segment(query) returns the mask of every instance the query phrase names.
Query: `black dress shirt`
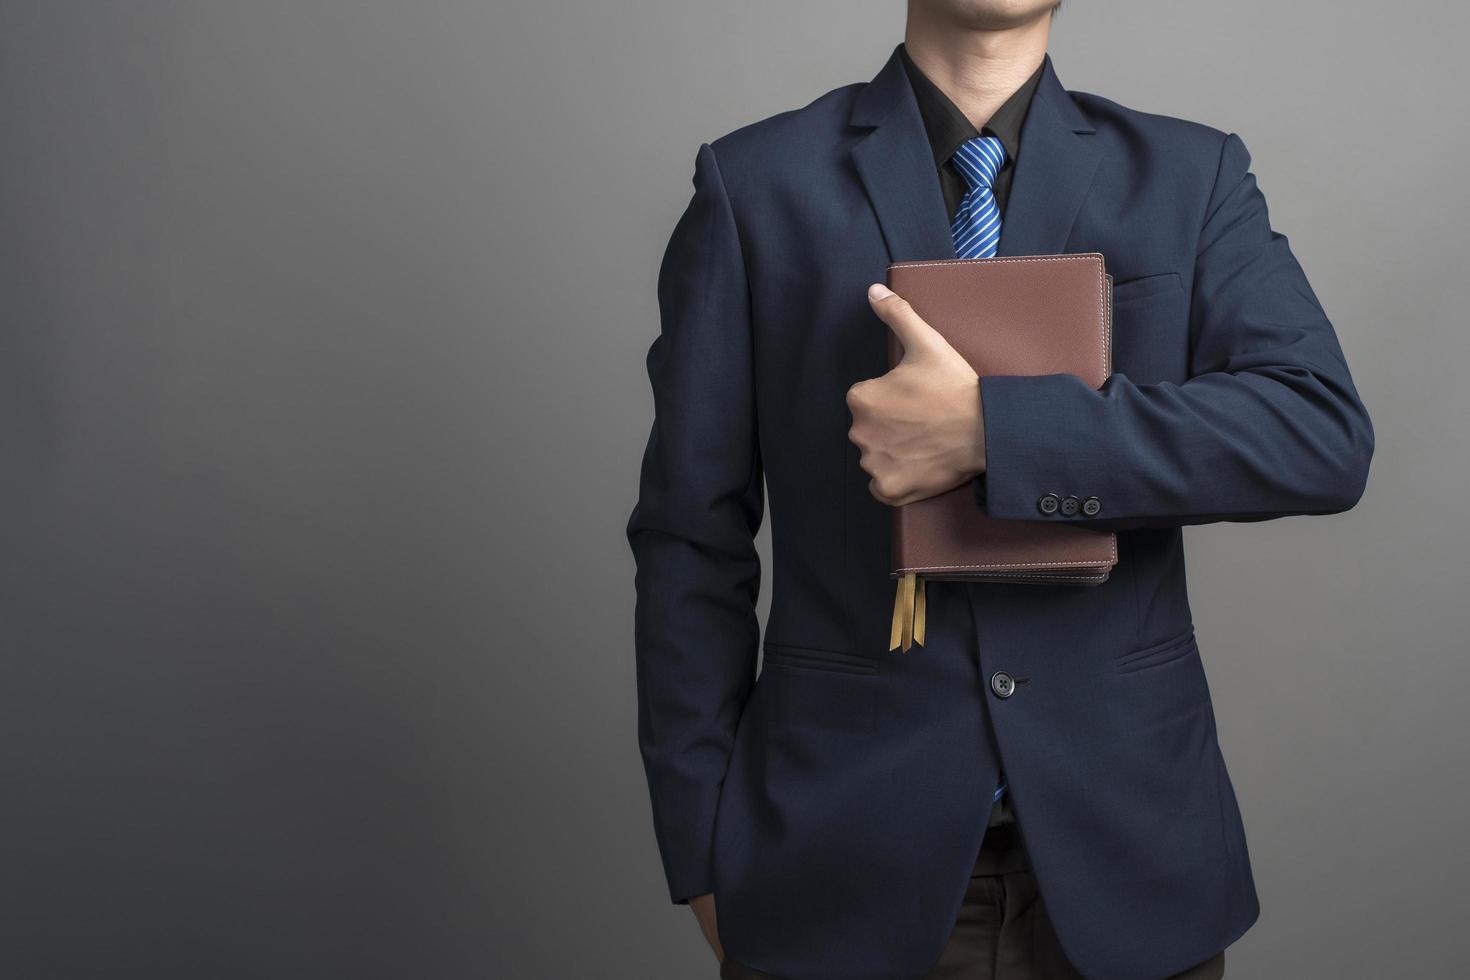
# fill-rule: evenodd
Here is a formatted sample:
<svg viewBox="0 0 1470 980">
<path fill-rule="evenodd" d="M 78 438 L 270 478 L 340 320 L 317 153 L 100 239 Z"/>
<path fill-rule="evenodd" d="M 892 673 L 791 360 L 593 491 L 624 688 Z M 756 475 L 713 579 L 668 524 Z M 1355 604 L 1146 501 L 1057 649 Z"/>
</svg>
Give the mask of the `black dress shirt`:
<svg viewBox="0 0 1470 980">
<path fill-rule="evenodd" d="M 992 135 L 1000 140 L 1005 149 L 1006 159 L 993 181 L 992 192 L 1003 218 L 1016 160 L 1019 154 L 1021 129 L 1042 72 L 1041 64 L 997 110 L 979 133 L 967 117 L 912 61 L 904 46 L 900 45 L 900 51 L 929 139 L 951 222 L 968 188 L 966 181 L 949 161 L 954 151 L 966 141 L 981 135 Z"/>
<path fill-rule="evenodd" d="M 967 117 L 911 60 L 904 46 L 900 45 L 901 57 L 911 83 L 928 136 L 948 211 L 948 219 L 952 222 L 969 185 L 949 160 L 954 151 L 967 140 L 982 135 L 991 135 L 1000 139 L 1007 157 L 992 183 L 992 193 L 1002 217 L 1002 226 L 1016 159 L 1019 153 L 1021 129 L 1042 72 L 1040 65 L 994 113 L 981 132 L 977 132 Z M 984 508 L 986 497 L 987 483 L 982 473 L 972 481 L 975 499 Z"/>
</svg>

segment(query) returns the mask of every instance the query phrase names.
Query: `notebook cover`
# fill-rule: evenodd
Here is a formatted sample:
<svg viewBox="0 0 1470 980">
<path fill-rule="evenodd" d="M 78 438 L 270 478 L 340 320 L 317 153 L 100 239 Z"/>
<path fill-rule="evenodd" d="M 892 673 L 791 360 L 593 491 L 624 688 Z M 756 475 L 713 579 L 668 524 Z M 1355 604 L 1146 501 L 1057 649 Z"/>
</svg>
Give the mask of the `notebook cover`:
<svg viewBox="0 0 1470 980">
<path fill-rule="evenodd" d="M 1111 283 L 1100 252 L 989 258 L 905 261 L 888 265 L 887 285 L 910 303 L 916 313 L 943 335 L 980 376 L 1070 373 L 1098 389 L 1111 372 Z M 927 578 L 1098 584 L 1117 561 L 1116 534 L 1067 524 L 1067 519 L 1005 520 L 989 517 L 977 503 L 969 482 L 942 494 L 893 509 L 893 576 L 914 572 Z M 890 330 L 888 349 L 890 367 L 902 357 L 902 347 Z M 1064 495 L 1075 488 L 1037 487 L 1038 496 L 1049 491 Z"/>
</svg>

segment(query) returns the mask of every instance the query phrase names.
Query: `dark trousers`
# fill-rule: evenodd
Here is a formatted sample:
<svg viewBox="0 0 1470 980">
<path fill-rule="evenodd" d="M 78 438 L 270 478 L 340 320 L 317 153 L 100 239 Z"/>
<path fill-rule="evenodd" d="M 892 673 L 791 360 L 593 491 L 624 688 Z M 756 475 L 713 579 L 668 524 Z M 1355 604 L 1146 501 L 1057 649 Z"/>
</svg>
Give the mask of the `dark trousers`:
<svg viewBox="0 0 1470 980">
<path fill-rule="evenodd" d="M 960 911 L 938 962 L 923 980 L 1083 980 L 1073 965 L 1068 961 L 1053 930 L 1023 846 L 1008 793 L 996 803 Z M 1223 950 L 1206 961 L 1163 980 L 1220 980 L 1225 976 Z M 781 980 L 735 962 L 727 956 L 721 965 L 720 980 Z"/>
</svg>

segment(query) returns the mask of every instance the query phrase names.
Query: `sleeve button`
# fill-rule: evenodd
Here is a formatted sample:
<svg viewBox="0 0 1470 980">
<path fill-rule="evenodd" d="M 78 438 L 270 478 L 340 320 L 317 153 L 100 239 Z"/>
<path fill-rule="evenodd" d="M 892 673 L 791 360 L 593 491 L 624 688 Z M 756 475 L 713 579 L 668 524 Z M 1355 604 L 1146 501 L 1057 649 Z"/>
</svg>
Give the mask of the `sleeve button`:
<svg viewBox="0 0 1470 980">
<path fill-rule="evenodd" d="M 1072 516 L 1076 514 L 1080 508 L 1080 499 L 1073 495 L 1068 495 L 1060 500 L 1060 511 L 1065 516 Z"/>
<path fill-rule="evenodd" d="M 1090 496 L 1082 502 L 1082 512 L 1087 516 L 1093 516 L 1100 512 L 1100 499 L 1094 496 Z"/>
<path fill-rule="evenodd" d="M 1042 514 L 1050 515 L 1057 512 L 1059 505 L 1059 499 L 1057 495 L 1053 493 L 1046 493 L 1039 498 L 1037 503 L 1038 509 Z"/>
</svg>

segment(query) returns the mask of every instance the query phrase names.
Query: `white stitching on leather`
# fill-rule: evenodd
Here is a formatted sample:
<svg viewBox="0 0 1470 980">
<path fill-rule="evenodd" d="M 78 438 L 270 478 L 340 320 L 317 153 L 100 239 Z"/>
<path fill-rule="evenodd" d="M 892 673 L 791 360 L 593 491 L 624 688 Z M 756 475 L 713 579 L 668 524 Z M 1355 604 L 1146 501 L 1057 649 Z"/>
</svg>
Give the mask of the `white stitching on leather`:
<svg viewBox="0 0 1470 980">
<path fill-rule="evenodd" d="M 1018 568 L 1032 568 L 1052 566 L 1080 568 L 1097 567 L 1109 567 L 1116 562 L 1116 544 L 1114 539 L 1112 549 L 1112 562 L 1104 562 L 1100 560 L 1090 561 L 1030 562 L 1016 563 L 987 563 L 960 565 L 918 566 L 901 567 L 897 572 L 920 572 L 936 570 L 950 570 L 966 568 L 991 568 L 995 569 Z"/>
<path fill-rule="evenodd" d="M 1099 288 L 1098 327 L 1100 345 L 1105 367 L 1110 364 L 1109 338 L 1106 326 L 1106 290 L 1104 260 L 1100 253 L 1077 253 L 1055 256 L 1028 256 L 957 259 L 938 261 L 913 260 L 889 263 L 888 268 L 919 268 L 960 264 L 1077 261 L 1090 262 L 1096 264 Z"/>
<path fill-rule="evenodd" d="M 1109 336 L 1106 327 L 1106 287 L 1103 257 L 1097 253 L 1078 253 L 1054 256 L 1029 256 L 959 259 L 936 261 L 913 260 L 890 263 L 888 267 L 918 268 L 959 264 L 1079 261 L 1094 263 L 1097 268 L 1099 288 L 1098 322 L 1100 343 L 1105 367 L 1110 364 Z M 929 566 L 901 568 L 898 572 L 916 572 L 970 568 L 1032 568 L 1048 566 L 1087 567 L 1111 567 L 1117 563 L 1117 541 L 1115 533 L 1110 542 L 1111 562 L 1057 562 Z"/>
</svg>

